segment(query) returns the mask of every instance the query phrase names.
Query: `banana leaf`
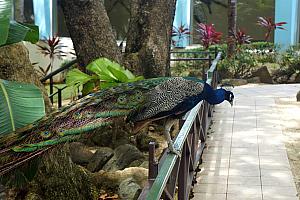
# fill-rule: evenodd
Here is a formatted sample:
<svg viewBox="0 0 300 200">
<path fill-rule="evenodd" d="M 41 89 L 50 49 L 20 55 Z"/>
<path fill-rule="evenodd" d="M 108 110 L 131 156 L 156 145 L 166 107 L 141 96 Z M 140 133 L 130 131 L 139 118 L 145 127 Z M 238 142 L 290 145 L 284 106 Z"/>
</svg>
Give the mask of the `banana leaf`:
<svg viewBox="0 0 300 200">
<path fill-rule="evenodd" d="M 8 81 L 0 79 L 0 136 L 7 134 L 16 130 L 39 119 L 45 115 L 45 107 L 43 97 L 41 92 L 37 86 L 30 84 Z"/>
<path fill-rule="evenodd" d="M 20 23 L 10 19 L 12 19 L 12 0 L 0 0 L 0 47 L 3 46 L 23 41 L 28 41 L 34 43 L 38 42 L 39 36 L 38 26 L 21 23 Z"/>
</svg>

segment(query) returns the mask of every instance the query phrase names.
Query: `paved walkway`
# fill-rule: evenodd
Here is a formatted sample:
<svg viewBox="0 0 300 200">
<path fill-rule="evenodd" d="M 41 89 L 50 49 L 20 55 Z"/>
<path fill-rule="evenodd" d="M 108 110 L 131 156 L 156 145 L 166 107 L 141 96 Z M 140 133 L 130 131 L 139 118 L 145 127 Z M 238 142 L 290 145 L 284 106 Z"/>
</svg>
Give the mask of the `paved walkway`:
<svg viewBox="0 0 300 200">
<path fill-rule="evenodd" d="M 216 107 L 213 123 L 211 127 L 207 148 L 204 152 L 202 169 L 197 178 L 198 184 L 194 187 L 195 197 L 192 199 L 201 200 L 279 200 L 298 200 L 297 193 L 295 185 L 287 156 L 278 108 L 275 103 L 275 98 L 280 97 L 288 97 L 295 96 L 300 89 L 300 85 L 248 85 L 234 88 L 235 100 L 235 104 L 232 108 L 228 103 L 224 103 Z"/>
</svg>

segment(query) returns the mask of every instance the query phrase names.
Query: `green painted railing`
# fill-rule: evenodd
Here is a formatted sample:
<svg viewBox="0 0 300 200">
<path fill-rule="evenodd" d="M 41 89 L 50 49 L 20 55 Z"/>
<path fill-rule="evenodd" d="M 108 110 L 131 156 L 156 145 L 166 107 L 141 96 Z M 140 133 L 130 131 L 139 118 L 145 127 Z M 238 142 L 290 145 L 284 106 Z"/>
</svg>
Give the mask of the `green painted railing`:
<svg viewBox="0 0 300 200">
<path fill-rule="evenodd" d="M 148 185 L 143 190 L 139 197 L 139 200 L 145 200 L 174 199 L 176 189 L 176 185 L 178 187 L 177 200 L 185 200 L 189 198 L 191 189 L 196 182 L 195 175 L 199 169 L 198 170 L 198 165 L 201 160 L 203 149 L 204 149 L 208 126 L 212 115 L 212 106 L 203 100 L 188 113 L 185 116 L 180 122 L 181 128 L 174 142 L 174 148 L 181 152 L 181 158 L 177 155 L 165 152 L 157 163 L 154 156 L 155 146 L 154 142 L 149 144 L 149 164 Z M 221 53 L 218 53 L 207 72 L 207 80 L 206 82 L 216 88 L 218 79 L 217 72 L 217 64 L 221 57 Z"/>
</svg>

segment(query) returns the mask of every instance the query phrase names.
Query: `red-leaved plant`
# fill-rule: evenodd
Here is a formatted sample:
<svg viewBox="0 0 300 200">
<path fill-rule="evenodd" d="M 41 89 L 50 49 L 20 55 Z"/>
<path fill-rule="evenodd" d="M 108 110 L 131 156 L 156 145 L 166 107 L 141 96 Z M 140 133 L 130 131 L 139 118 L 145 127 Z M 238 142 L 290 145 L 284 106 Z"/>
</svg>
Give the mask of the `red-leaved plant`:
<svg viewBox="0 0 300 200">
<path fill-rule="evenodd" d="M 245 31 L 241 29 L 238 29 L 236 33 L 232 35 L 230 39 L 234 41 L 233 42 L 237 45 L 240 45 L 247 44 L 251 43 L 252 38 L 248 35 L 247 35 Z"/>
<path fill-rule="evenodd" d="M 268 41 L 270 37 L 272 31 L 276 30 L 274 29 L 279 29 L 286 30 L 282 27 L 284 24 L 288 24 L 285 22 L 281 22 L 275 23 L 272 18 L 273 17 L 258 17 L 257 25 L 258 24 L 260 26 L 265 28 L 266 30 L 265 37 L 265 41 Z"/>
<path fill-rule="evenodd" d="M 216 44 L 220 43 L 222 37 L 222 33 L 216 31 L 213 24 L 211 24 L 197 23 L 198 27 L 196 30 L 200 35 L 201 42 L 205 49 L 208 49 L 210 45 Z"/>
<path fill-rule="evenodd" d="M 40 42 L 44 43 L 41 45 L 37 44 L 38 48 L 39 46 L 39 50 L 45 57 L 49 57 L 50 61 L 50 62 L 46 69 L 45 70 L 41 67 L 39 67 L 44 76 L 45 75 L 50 71 L 48 70 L 52 71 L 54 62 L 54 59 L 57 58 L 61 59 L 62 57 L 66 56 L 66 53 L 61 50 L 62 47 L 66 47 L 59 44 L 60 42 L 60 40 L 58 36 L 54 36 L 51 38 L 49 38 Z"/>
<path fill-rule="evenodd" d="M 184 23 L 183 25 L 181 22 L 181 25 L 179 27 L 173 26 L 172 32 L 171 37 L 172 35 L 172 44 L 175 45 L 176 45 L 176 43 L 187 37 L 189 37 L 191 33 L 190 34 L 189 28 L 186 28 Z M 173 38 L 173 37 L 177 37 L 178 38 Z"/>
</svg>

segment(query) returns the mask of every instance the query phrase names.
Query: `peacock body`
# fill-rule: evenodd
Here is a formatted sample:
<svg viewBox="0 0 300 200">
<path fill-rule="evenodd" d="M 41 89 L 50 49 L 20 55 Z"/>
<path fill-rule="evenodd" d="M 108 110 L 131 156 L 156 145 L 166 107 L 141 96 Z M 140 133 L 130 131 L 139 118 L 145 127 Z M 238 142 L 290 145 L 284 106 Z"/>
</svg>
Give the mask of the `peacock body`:
<svg viewBox="0 0 300 200">
<path fill-rule="evenodd" d="M 199 102 L 204 99 L 213 104 L 220 103 L 225 100 L 233 101 L 233 94 L 223 89 L 214 90 L 207 84 L 200 80 L 195 78 L 167 77 L 162 77 L 130 83 L 121 84 L 89 95 L 64 107 L 61 109 L 13 133 L 0 136 L 0 176 L 7 173 L 49 150 L 57 145 L 71 141 L 75 141 L 98 128 L 110 126 L 117 120 L 121 120 L 134 123 L 142 123 L 157 120 L 162 118 L 179 116 L 192 108 Z M 170 136 L 166 134 L 168 142 L 170 148 Z"/>
</svg>

